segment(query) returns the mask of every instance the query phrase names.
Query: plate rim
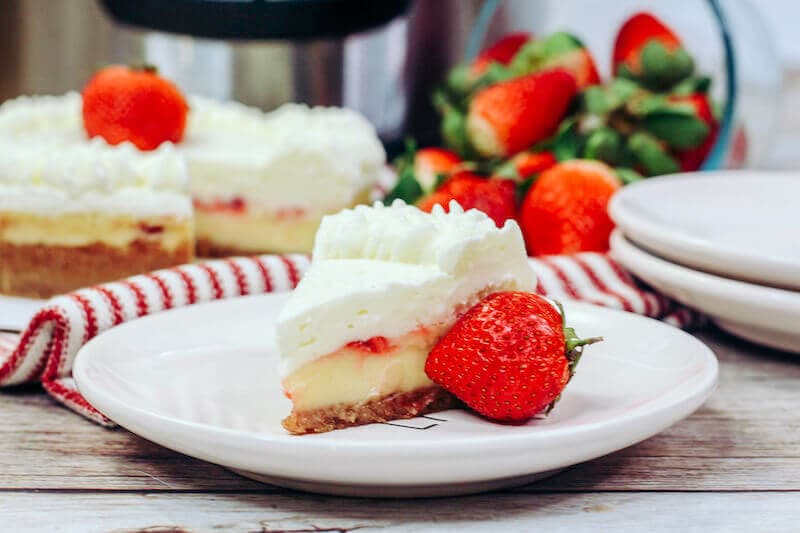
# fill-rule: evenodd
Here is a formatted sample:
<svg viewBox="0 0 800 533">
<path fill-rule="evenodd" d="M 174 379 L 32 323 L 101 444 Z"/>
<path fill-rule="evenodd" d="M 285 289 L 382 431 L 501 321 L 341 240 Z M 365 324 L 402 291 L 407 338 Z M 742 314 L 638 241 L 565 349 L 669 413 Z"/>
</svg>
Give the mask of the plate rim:
<svg viewBox="0 0 800 533">
<path fill-rule="evenodd" d="M 697 358 L 703 369 L 698 382 L 685 394 L 672 397 L 670 393 L 660 396 L 661 402 L 648 402 L 613 418 L 565 428 L 551 428 L 545 433 L 521 432 L 517 435 L 501 434 L 466 438 L 462 441 L 450 440 L 422 440 L 403 443 L 404 452 L 425 449 L 425 456 L 435 456 L 434 450 L 439 454 L 463 453 L 469 455 L 470 448 L 477 447 L 484 453 L 493 450 L 501 451 L 506 447 L 517 447 L 520 441 L 535 445 L 568 438 L 581 438 L 588 433 L 628 426 L 646 418 L 657 412 L 674 410 L 683 405 L 693 404 L 692 413 L 712 394 L 718 380 L 719 364 L 714 352 L 703 342 L 686 332 L 659 321 L 635 314 L 576 301 L 565 301 L 567 312 L 575 307 L 615 314 L 636 321 L 651 321 L 673 334 L 683 336 L 686 341 L 694 343 L 697 350 Z M 123 402 L 95 387 L 87 373 L 90 358 L 96 357 L 93 352 L 103 341 L 139 324 L 157 320 L 159 315 L 151 315 L 110 329 L 94 338 L 79 351 L 74 362 L 73 375 L 79 390 L 94 405 L 107 408 L 109 401 L 114 412 L 118 407 L 141 416 L 167 423 L 176 428 L 181 427 L 227 438 L 244 438 L 252 442 L 280 446 L 288 444 L 312 451 L 334 451 L 338 454 L 360 454 L 367 448 L 373 457 L 398 453 L 396 443 L 389 441 L 336 440 L 315 438 L 303 439 L 297 436 L 250 432 L 206 424 L 159 413 Z M 170 313 L 191 312 L 194 308 L 223 305 L 236 300 L 221 300 L 208 302 L 171 310 L 159 314 Z M 250 296 L 254 298 L 283 296 L 289 293 L 270 293 Z M 122 428 L 128 426 L 115 420 Z M 677 387 L 684 385 L 684 380 Z"/>
<path fill-rule="evenodd" d="M 762 185 L 769 180 L 784 182 L 800 183 L 800 177 L 790 171 L 748 171 L 723 170 L 719 171 L 690 172 L 660 176 L 641 181 L 624 188 L 612 197 L 608 209 L 610 217 L 629 239 L 641 247 L 688 267 L 700 268 L 711 273 L 740 277 L 744 280 L 771 284 L 780 287 L 800 288 L 800 281 L 793 283 L 787 271 L 796 271 L 800 266 L 800 262 L 789 259 L 748 253 L 732 247 L 714 244 L 686 233 L 682 233 L 644 217 L 638 216 L 624 205 L 626 199 L 642 189 L 664 187 L 670 184 L 699 183 L 720 180 L 740 182 L 755 181 Z"/>
<path fill-rule="evenodd" d="M 642 261 L 646 261 L 668 273 L 670 279 L 681 279 L 701 288 L 701 292 L 713 292 L 727 296 L 731 294 L 723 289 L 732 289 L 736 291 L 747 291 L 763 297 L 759 302 L 772 302 L 776 300 L 789 300 L 791 304 L 800 306 L 800 291 L 770 286 L 727 277 L 696 269 L 668 260 L 640 247 L 630 239 L 618 228 L 613 231 L 610 238 L 612 256 L 615 256 L 622 248 L 624 254 L 628 253 L 639 256 Z M 621 259 L 624 267 L 628 268 Z"/>
</svg>

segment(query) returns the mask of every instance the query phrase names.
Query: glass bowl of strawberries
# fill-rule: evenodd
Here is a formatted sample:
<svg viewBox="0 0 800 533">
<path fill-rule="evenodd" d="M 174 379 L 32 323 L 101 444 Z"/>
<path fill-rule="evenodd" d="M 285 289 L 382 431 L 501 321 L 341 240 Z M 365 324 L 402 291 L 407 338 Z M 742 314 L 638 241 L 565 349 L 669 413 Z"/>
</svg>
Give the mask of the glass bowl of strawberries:
<svg viewBox="0 0 800 533">
<path fill-rule="evenodd" d="M 608 238 L 613 226 L 606 212 L 608 200 L 619 187 L 653 176 L 756 164 L 767 151 L 776 120 L 783 73 L 757 12 L 744 0 L 618 1 L 601 3 L 584 0 L 488 0 L 483 3 L 467 46 L 464 62 L 453 67 L 432 97 L 440 119 L 440 143 L 419 149 L 412 142 L 406 154 L 397 159 L 398 183 L 386 200 L 402 199 L 426 210 L 457 200 L 463 207 L 484 210 L 499 226 L 511 218 L 520 223 L 530 255 L 546 255 L 608 250 Z"/>
</svg>

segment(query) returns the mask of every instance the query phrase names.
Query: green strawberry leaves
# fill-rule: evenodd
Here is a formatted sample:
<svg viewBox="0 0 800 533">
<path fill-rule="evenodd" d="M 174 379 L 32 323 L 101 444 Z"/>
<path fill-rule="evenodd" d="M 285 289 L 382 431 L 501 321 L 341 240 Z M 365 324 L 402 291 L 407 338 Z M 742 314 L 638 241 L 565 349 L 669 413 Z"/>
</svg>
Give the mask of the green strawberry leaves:
<svg viewBox="0 0 800 533">
<path fill-rule="evenodd" d="M 675 105 L 651 112 L 644 116 L 641 124 L 643 128 L 672 147 L 679 149 L 693 148 L 700 145 L 707 137 L 710 132 L 709 126 L 702 120 L 695 115 L 693 108 L 686 109 Z"/>
<path fill-rule="evenodd" d="M 635 182 L 644 179 L 644 176 L 635 170 L 631 168 L 625 167 L 615 167 L 614 169 L 615 173 L 620 180 L 624 186 Z"/>
<path fill-rule="evenodd" d="M 710 77 L 706 76 L 690 76 L 677 83 L 670 89 L 670 93 L 676 95 L 686 96 L 697 93 L 707 94 L 710 88 L 712 81 Z"/>
<path fill-rule="evenodd" d="M 577 119 L 567 119 L 561 124 L 549 146 L 546 144 L 537 146 L 537 151 L 540 149 L 550 149 L 558 161 L 574 159 L 579 157 L 584 143 L 583 137 L 579 132 Z"/>
<path fill-rule="evenodd" d="M 637 132 L 629 137 L 627 144 L 628 149 L 633 157 L 637 167 L 641 167 L 648 175 L 668 174 L 678 172 L 680 167 L 676 159 L 669 154 L 662 143 L 655 137 L 645 132 Z"/>
<path fill-rule="evenodd" d="M 644 87 L 654 90 L 665 90 L 688 77 L 694 72 L 694 61 L 687 51 L 681 47 L 676 49 L 668 49 L 663 43 L 656 39 L 652 39 L 640 50 L 640 72 L 633 72 L 628 65 L 621 64 L 618 69 L 618 76 L 630 79 L 639 83 Z"/>
<path fill-rule="evenodd" d="M 603 337 L 595 337 L 584 339 L 579 338 L 573 328 L 566 325 L 566 316 L 562 304 L 555 300 L 555 304 L 561 315 L 562 319 L 562 323 L 565 339 L 565 356 L 568 361 L 570 379 L 574 376 L 578 364 L 582 356 L 584 347 L 595 343 L 603 341 Z M 560 394 L 556 399 L 547 406 L 543 412 L 545 416 L 550 413 L 562 396 Z"/>
<path fill-rule="evenodd" d="M 621 159 L 622 155 L 623 140 L 621 135 L 615 130 L 609 127 L 602 127 L 595 130 L 587 137 L 582 156 L 585 158 L 598 160 L 613 164 Z"/>
<path fill-rule="evenodd" d="M 516 53 L 509 66 L 511 71 L 518 76 L 533 73 L 546 67 L 559 57 L 584 47 L 581 41 L 567 32 L 557 32 L 540 41 L 532 41 L 526 44 Z"/>
<path fill-rule="evenodd" d="M 423 196 L 423 190 L 421 186 L 414 176 L 413 169 L 407 168 L 399 174 L 398 180 L 395 186 L 386 196 L 383 200 L 385 205 L 390 205 L 394 200 L 399 199 L 403 200 L 408 204 L 413 204 Z"/>
<path fill-rule="evenodd" d="M 566 319 L 566 315 L 563 306 L 560 302 L 556 301 L 555 303 L 562 318 L 562 326 L 564 331 L 565 341 L 565 355 L 569 362 L 570 377 L 574 375 L 577 366 L 580 360 L 584 347 L 602 341 L 603 337 L 595 337 L 582 339 L 577 336 L 574 328 L 567 326 Z"/>
</svg>

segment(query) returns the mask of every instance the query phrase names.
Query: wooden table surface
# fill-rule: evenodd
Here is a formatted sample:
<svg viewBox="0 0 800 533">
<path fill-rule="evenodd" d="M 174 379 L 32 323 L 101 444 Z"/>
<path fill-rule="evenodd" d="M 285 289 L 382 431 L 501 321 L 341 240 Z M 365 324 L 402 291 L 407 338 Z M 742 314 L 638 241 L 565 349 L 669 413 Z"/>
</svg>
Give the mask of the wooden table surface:
<svg viewBox="0 0 800 533">
<path fill-rule="evenodd" d="M 705 406 L 689 418 L 653 438 L 612 455 L 571 468 L 556 476 L 519 489 L 467 497 L 421 500 L 365 500 L 315 496 L 259 484 L 237 476 L 222 468 L 177 454 L 122 430 L 105 430 L 56 405 L 35 387 L 0 392 L 0 531 L 10 531 L 186 531 L 339 532 L 354 531 L 484 531 L 491 530 L 530 531 L 536 528 L 569 528 L 572 532 L 605 528 L 689 531 L 800 531 L 800 358 L 747 344 L 715 331 L 698 335 L 712 347 L 722 362 L 719 389 Z"/>
</svg>

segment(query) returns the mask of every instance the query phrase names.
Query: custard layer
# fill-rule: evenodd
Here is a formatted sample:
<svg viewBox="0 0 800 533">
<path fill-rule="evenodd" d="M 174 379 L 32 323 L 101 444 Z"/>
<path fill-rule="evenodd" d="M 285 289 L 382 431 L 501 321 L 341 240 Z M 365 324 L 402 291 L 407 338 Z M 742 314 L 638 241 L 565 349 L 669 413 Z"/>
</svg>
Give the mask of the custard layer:
<svg viewBox="0 0 800 533">
<path fill-rule="evenodd" d="M 285 212 L 251 209 L 239 211 L 222 209 L 204 208 L 202 200 L 195 203 L 195 230 L 198 242 L 198 256 L 224 256 L 242 254 L 271 253 L 310 253 L 313 247 L 314 239 L 322 218 L 326 213 L 294 212 L 290 209 Z M 343 209 L 367 202 L 371 193 L 367 190 L 359 194 L 352 205 L 341 206 Z"/>
<path fill-rule="evenodd" d="M 267 213 L 234 213 L 222 211 L 207 211 L 198 208 L 195 212 L 195 230 L 198 242 L 198 256 L 216 256 L 264 253 L 310 253 L 321 218 L 291 217 L 280 217 Z"/>
<path fill-rule="evenodd" d="M 66 213 L 52 216 L 22 212 L 1 212 L 0 217 L 0 241 L 17 245 L 36 245 L 66 247 L 81 247 L 101 244 L 109 247 L 124 248 L 136 241 L 157 243 L 160 248 L 169 251 L 177 250 L 193 237 L 192 221 L 188 218 L 161 216 L 141 218 L 128 215 L 118 215 L 95 212 L 77 213 Z"/>
<path fill-rule="evenodd" d="M 354 404 L 381 398 L 391 394 L 430 387 L 434 385 L 425 373 L 424 368 L 428 354 L 439 337 L 438 333 L 427 331 L 412 333 L 397 339 L 389 340 L 390 348 L 380 353 L 346 346 L 336 352 L 300 367 L 283 381 L 284 391 L 293 403 L 293 413 L 338 404 Z"/>
</svg>

